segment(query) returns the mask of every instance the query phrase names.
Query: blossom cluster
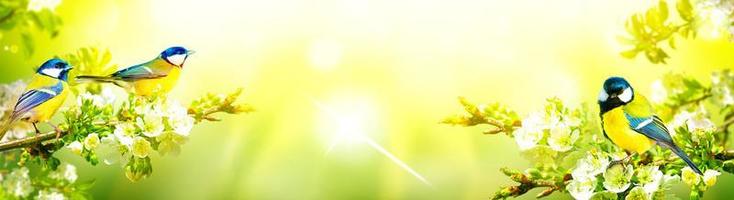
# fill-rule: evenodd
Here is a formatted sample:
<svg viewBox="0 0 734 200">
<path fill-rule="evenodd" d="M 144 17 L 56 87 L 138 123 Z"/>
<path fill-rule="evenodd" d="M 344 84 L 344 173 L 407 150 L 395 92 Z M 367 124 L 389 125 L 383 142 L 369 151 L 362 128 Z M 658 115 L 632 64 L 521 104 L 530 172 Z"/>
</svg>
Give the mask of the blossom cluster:
<svg viewBox="0 0 734 200">
<path fill-rule="evenodd" d="M 725 150 L 730 127 L 734 122 L 734 109 L 731 91 L 734 87 L 734 74 L 729 69 L 712 74 L 710 84 L 679 74 L 668 74 L 652 84 L 652 94 L 648 95 L 655 109 L 670 131 L 676 144 L 684 150 L 698 167 L 703 171 L 703 175 L 697 174 L 672 152 L 662 147 L 656 147 L 643 154 L 631 156 L 603 136 L 600 125 L 599 115 L 585 106 L 574 109 L 567 108 L 558 98 L 552 98 L 548 100 L 544 110 L 519 117 L 512 112 L 501 106 L 492 106 L 501 110 L 485 110 L 483 106 L 476 106 L 463 100 L 461 102 L 468 114 L 451 117 L 442 122 L 449 124 L 466 126 L 487 125 L 498 128 L 514 139 L 521 154 L 534 165 L 522 172 L 502 168 L 503 172 L 520 185 L 508 186 L 495 193 L 494 199 L 521 196 L 533 188 L 547 188 L 537 196 L 544 197 L 556 191 L 568 194 L 576 199 L 666 199 L 672 197 L 669 191 L 674 184 L 684 183 L 691 188 L 690 199 L 700 199 L 705 191 L 714 186 L 722 171 L 734 173 L 734 151 Z M 497 115 L 496 113 L 513 113 L 507 115 Z"/>
<path fill-rule="evenodd" d="M 27 199 L 50 200 L 77 199 L 87 196 L 86 191 L 93 182 L 83 182 L 77 181 L 78 177 L 77 171 L 75 166 L 70 164 L 63 164 L 55 170 L 41 170 L 39 175 L 31 176 L 29 168 L 24 166 L 12 169 L 9 173 L 0 174 L 0 186 L 2 186 L 2 193 L 0 195 L 3 199 Z"/>
<path fill-rule="evenodd" d="M 521 121 L 522 125 L 512 133 L 520 150 L 528 150 L 534 148 L 544 148 L 548 147 L 554 151 L 561 152 L 570 151 L 574 143 L 579 139 L 581 120 L 577 116 L 573 115 L 572 111 L 564 107 L 558 98 L 548 99 L 548 104 L 544 112 L 534 112 L 530 114 Z"/>
<path fill-rule="evenodd" d="M 220 113 L 236 114 L 253 111 L 249 105 L 237 103 L 237 98 L 241 93 L 241 89 L 229 95 L 215 95 L 209 94 L 192 102 L 188 107 L 176 100 L 170 99 L 164 95 L 156 95 L 152 97 L 138 97 L 133 95 L 117 94 L 111 86 L 95 86 L 75 89 L 81 93 L 76 96 L 77 101 L 67 107 L 63 107 L 59 112 L 63 117 L 63 121 L 58 123 L 59 139 L 55 138 L 55 131 L 41 134 L 52 136 L 23 146 L 18 150 L 6 149 L 1 152 L 0 163 L 0 199 L 74 199 L 85 198 L 92 182 L 78 182 L 76 169 L 73 165 L 64 163 L 54 156 L 56 152 L 65 151 L 80 156 L 94 166 L 101 162 L 107 165 L 118 165 L 122 167 L 127 178 L 132 181 L 138 181 L 151 175 L 153 170 L 150 157 L 156 154 L 163 156 L 180 154 L 182 145 L 186 143 L 195 124 L 204 121 L 219 121 L 213 115 Z M 21 81 L 14 83 L 0 86 L 0 119 L 5 120 L 13 110 L 15 101 L 23 91 L 26 84 Z M 32 135 L 36 130 L 28 123 L 20 122 L 14 124 L 9 133 L 0 141 L 0 145 L 36 138 Z"/>
<path fill-rule="evenodd" d="M 725 31 L 729 33 L 730 35 L 734 35 L 734 27 L 732 24 L 732 15 L 734 12 L 734 1 L 728 0 L 701 0 L 696 3 L 695 8 L 698 12 L 697 11 L 699 21 L 705 29 L 712 33 L 713 36 L 717 36 L 720 32 Z M 734 40 L 734 37 L 730 38 Z"/>
<path fill-rule="evenodd" d="M 67 124 L 75 124 L 70 127 L 70 133 L 63 138 L 64 146 L 72 152 L 83 157 L 92 164 L 96 164 L 100 161 L 109 165 L 118 163 L 125 168 L 125 175 L 132 181 L 137 181 L 150 175 L 152 169 L 150 157 L 155 152 L 163 156 L 168 155 L 179 155 L 182 146 L 187 140 L 196 120 L 193 116 L 188 113 L 188 109 L 175 100 L 171 100 L 163 96 L 156 96 L 152 98 L 144 98 L 132 96 L 120 104 L 114 104 L 116 95 L 104 87 L 99 94 L 84 93 L 78 96 L 78 105 L 69 107 L 65 113 Z"/>
</svg>

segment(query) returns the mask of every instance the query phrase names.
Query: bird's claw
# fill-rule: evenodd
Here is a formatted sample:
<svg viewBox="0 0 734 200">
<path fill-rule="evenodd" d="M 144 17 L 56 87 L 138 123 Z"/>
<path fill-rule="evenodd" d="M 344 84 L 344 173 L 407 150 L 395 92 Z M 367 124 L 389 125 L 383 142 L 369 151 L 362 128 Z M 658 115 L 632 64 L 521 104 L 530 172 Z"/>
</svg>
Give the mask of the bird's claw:
<svg viewBox="0 0 734 200">
<path fill-rule="evenodd" d="M 626 157 L 618 160 L 614 160 L 610 162 L 611 163 L 607 166 L 607 170 L 608 169 L 618 164 L 622 164 L 622 167 L 626 169 L 626 165 L 631 159 L 634 154 L 631 154 Z"/>
<path fill-rule="evenodd" d="M 616 165 L 621 164 L 622 164 L 623 168 L 625 165 L 623 164 L 627 164 L 626 163 L 625 159 L 621 159 L 619 160 L 615 160 L 611 161 L 609 165 L 607 166 L 607 170 L 608 169 Z"/>
<path fill-rule="evenodd" d="M 61 129 L 57 128 L 59 127 L 54 125 L 50 123 L 48 124 L 52 127 L 53 127 L 56 134 L 56 135 L 55 139 L 59 139 L 61 135 L 62 132 Z"/>
</svg>

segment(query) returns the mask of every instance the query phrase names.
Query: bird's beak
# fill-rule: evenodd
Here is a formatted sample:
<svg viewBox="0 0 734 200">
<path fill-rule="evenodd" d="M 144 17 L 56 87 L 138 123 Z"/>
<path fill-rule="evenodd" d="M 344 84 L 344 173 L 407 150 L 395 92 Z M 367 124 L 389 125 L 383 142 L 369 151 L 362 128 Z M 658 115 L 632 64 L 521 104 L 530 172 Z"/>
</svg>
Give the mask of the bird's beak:
<svg viewBox="0 0 734 200">
<path fill-rule="evenodd" d="M 191 55 L 196 53 L 197 52 L 193 50 L 189 50 L 187 53 L 187 55 Z"/>
<path fill-rule="evenodd" d="M 65 68 L 64 69 L 64 70 L 68 70 L 67 71 L 72 69 L 75 67 L 68 65 L 70 66 L 68 66 Z"/>
</svg>

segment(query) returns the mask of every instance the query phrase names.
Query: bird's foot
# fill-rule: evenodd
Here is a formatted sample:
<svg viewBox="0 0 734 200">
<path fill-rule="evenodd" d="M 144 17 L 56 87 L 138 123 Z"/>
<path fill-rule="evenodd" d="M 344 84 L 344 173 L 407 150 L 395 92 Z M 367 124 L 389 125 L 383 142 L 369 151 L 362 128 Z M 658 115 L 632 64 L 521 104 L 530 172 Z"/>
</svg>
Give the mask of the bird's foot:
<svg viewBox="0 0 734 200">
<path fill-rule="evenodd" d="M 622 164 L 622 167 L 626 168 L 626 164 L 628 164 L 631 160 L 632 156 L 636 155 L 635 154 L 635 153 L 631 154 L 630 154 L 624 158 L 617 160 L 615 160 L 611 161 L 607 168 L 608 169 L 618 164 Z"/>
<path fill-rule="evenodd" d="M 56 139 L 60 138 L 62 132 L 61 129 L 57 128 L 59 127 L 50 123 L 48 123 L 54 130 L 56 134 L 55 140 Z"/>
<path fill-rule="evenodd" d="M 32 123 L 33 126 L 36 133 L 36 134 L 40 134 L 41 133 L 37 127 L 36 123 Z"/>
</svg>

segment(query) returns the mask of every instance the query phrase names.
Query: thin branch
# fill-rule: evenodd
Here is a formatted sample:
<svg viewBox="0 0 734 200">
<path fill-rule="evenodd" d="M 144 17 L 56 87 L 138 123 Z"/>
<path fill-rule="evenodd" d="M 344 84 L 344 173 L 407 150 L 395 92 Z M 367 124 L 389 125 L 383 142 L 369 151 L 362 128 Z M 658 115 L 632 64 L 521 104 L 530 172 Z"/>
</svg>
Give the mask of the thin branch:
<svg viewBox="0 0 734 200">
<path fill-rule="evenodd" d="M 491 199 L 505 199 L 509 197 L 517 197 L 522 195 L 526 193 L 535 188 L 547 188 L 537 195 L 536 194 L 536 198 L 540 198 L 545 197 L 551 194 L 556 191 L 561 191 L 565 189 L 567 182 L 571 180 L 572 176 L 569 174 L 563 174 L 560 176 L 556 177 L 557 181 L 551 180 L 541 180 L 533 179 L 529 177 L 525 174 L 518 171 L 505 168 L 501 168 L 500 170 L 511 179 L 520 184 L 518 185 L 508 186 L 503 188 L 494 195 Z"/>
<path fill-rule="evenodd" d="M 504 132 L 508 135 L 512 133 L 507 129 L 507 125 L 503 124 L 503 123 L 496 120 L 484 118 L 486 119 L 482 123 L 487 124 L 495 127 L 495 129 L 484 131 L 483 134 L 496 134 Z M 520 127 L 521 125 L 521 121 L 517 120 L 516 120 L 509 126 L 516 127 Z"/>
<path fill-rule="evenodd" d="M 716 155 L 715 156 L 716 159 L 723 160 L 723 161 L 730 160 L 734 159 L 734 150 L 726 150 Z"/>
<path fill-rule="evenodd" d="M 734 117 L 730 118 L 724 122 L 723 122 L 721 126 L 718 127 L 718 129 L 726 132 L 729 127 L 733 124 L 734 124 Z"/>
<path fill-rule="evenodd" d="M 0 143 L 0 152 L 6 151 L 14 149 L 21 148 L 29 146 L 45 141 L 55 139 L 57 138 L 57 132 L 55 131 L 54 131 L 46 133 L 40 134 L 34 136 L 28 137 L 22 139 L 10 141 L 2 143 Z M 60 131 L 62 132 L 58 132 L 59 138 L 63 137 L 65 135 L 69 133 L 66 131 Z"/>
<path fill-rule="evenodd" d="M 698 104 L 702 101 L 707 99 L 708 98 L 712 97 L 712 95 L 709 91 L 709 89 L 705 89 L 705 94 L 702 96 L 698 98 L 683 102 L 677 105 L 673 105 L 671 106 L 672 110 L 676 111 L 682 107 L 687 105 L 694 104 Z"/>
<path fill-rule="evenodd" d="M 51 132 L 39 134 L 21 139 L 0 143 L 0 152 L 31 146 L 42 142 L 60 138 L 70 133 L 67 131 L 51 131 Z M 217 110 L 213 112 L 207 112 L 202 118 L 211 121 L 218 121 L 220 120 L 210 116 L 220 112 L 226 112 L 221 110 Z M 95 125 L 114 125 L 118 122 L 113 120 L 108 122 L 99 122 L 93 124 Z M 194 122 L 197 124 L 200 122 Z M 58 132 L 58 137 L 56 136 Z"/>
</svg>

